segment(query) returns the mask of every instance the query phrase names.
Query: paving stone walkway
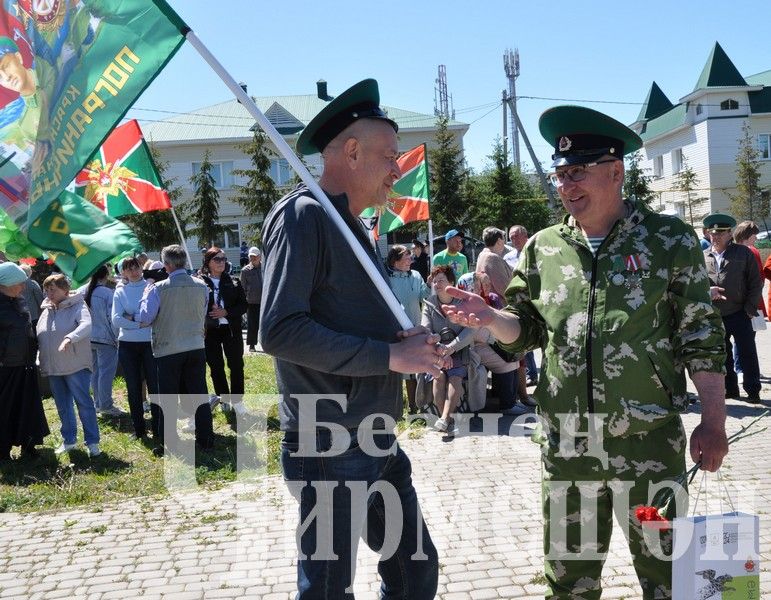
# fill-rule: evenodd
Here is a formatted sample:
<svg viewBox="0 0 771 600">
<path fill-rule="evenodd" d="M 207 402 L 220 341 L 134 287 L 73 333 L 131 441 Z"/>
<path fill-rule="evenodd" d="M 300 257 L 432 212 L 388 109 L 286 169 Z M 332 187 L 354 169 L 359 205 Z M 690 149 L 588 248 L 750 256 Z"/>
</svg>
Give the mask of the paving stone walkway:
<svg viewBox="0 0 771 600">
<path fill-rule="evenodd" d="M 162 499 L 137 499 L 93 509 L 24 515 L 0 514 L 0 598 L 26 600 L 61 598 L 95 600 L 142 597 L 175 599 L 254 598 L 264 600 L 292 599 L 295 584 L 294 541 L 296 506 L 279 477 L 267 477 L 256 481 L 230 485 L 217 491 L 183 490 Z M 440 555 L 440 583 L 438 597 L 444 600 L 529 599 L 544 598 L 541 538 L 539 452 L 522 427 L 506 416 L 496 423 L 497 415 L 485 415 L 485 433 L 463 433 L 451 443 L 432 431 L 402 437 L 401 443 L 412 460 L 415 481 L 425 518 Z M 722 473 L 739 486 L 738 508 L 761 515 L 762 597 L 771 597 L 771 508 L 771 434 L 765 432 L 733 444 Z M 603 575 L 604 598 L 629 600 L 642 598 L 624 541 L 616 531 Z M 377 598 L 376 555 L 362 545 L 359 554 L 355 590 L 357 598 Z M 735 432 L 761 410 L 739 401 L 729 401 L 728 432 Z M 771 374 L 771 330 L 758 335 L 762 373 Z M 698 408 L 683 417 L 689 433 L 699 421 Z M 761 396 L 771 407 L 771 379 L 766 375 Z M 711 477 L 710 490 L 718 487 Z M 745 492 L 754 489 L 754 499 Z"/>
</svg>

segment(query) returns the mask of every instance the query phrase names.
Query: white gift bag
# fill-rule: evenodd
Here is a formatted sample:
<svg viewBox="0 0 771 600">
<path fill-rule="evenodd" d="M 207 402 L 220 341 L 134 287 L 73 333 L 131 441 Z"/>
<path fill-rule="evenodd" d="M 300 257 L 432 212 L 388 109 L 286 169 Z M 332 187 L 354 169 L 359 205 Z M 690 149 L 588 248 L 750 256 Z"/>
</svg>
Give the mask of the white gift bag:
<svg viewBox="0 0 771 600">
<path fill-rule="evenodd" d="M 674 538 L 672 594 L 673 600 L 760 600 L 759 520 L 757 516 L 738 512 L 723 514 L 677 518 L 673 520 Z"/>
<path fill-rule="evenodd" d="M 757 315 L 751 318 L 751 323 L 753 331 L 759 331 L 766 330 L 767 326 L 765 318 L 761 311 L 757 311 Z"/>
</svg>

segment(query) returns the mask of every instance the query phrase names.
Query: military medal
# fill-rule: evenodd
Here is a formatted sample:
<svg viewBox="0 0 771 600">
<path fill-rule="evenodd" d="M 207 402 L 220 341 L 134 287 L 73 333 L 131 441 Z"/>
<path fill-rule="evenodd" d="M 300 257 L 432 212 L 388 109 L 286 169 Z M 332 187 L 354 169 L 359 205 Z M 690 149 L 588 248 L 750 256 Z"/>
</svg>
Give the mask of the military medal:
<svg viewBox="0 0 771 600">
<path fill-rule="evenodd" d="M 628 289 L 633 290 L 639 288 L 641 283 L 641 277 L 633 272 L 626 279 L 625 285 Z"/>
<path fill-rule="evenodd" d="M 616 273 L 612 276 L 611 280 L 613 284 L 618 285 L 622 285 L 624 282 L 624 276 L 620 273 Z"/>
</svg>

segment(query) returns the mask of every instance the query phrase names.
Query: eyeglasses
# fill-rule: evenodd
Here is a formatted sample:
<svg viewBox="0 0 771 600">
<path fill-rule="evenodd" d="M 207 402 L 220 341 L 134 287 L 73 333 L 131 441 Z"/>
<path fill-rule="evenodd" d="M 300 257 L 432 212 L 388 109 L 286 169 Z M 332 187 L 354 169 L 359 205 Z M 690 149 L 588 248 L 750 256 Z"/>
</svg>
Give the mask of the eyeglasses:
<svg viewBox="0 0 771 600">
<path fill-rule="evenodd" d="M 224 262 L 227 260 L 225 256 L 216 256 L 214 257 L 213 257 L 209 260 L 216 262 Z"/>
<path fill-rule="evenodd" d="M 599 161 L 573 166 L 566 169 L 549 174 L 549 181 L 556 187 L 563 186 L 566 179 L 567 179 L 573 182 L 578 182 L 585 179 L 589 168 L 605 163 L 615 162 L 618 159 L 607 159 Z"/>
</svg>

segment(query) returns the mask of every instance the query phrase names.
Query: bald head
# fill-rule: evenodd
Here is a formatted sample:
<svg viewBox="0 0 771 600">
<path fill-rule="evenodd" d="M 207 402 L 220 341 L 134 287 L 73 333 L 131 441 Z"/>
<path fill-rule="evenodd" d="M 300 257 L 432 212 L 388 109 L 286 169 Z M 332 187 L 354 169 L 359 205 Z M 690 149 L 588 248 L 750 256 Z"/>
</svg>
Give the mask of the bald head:
<svg viewBox="0 0 771 600">
<path fill-rule="evenodd" d="M 345 193 L 348 198 L 351 212 L 357 216 L 364 208 L 385 204 L 394 181 L 401 175 L 396 159 L 398 155 L 398 140 L 393 128 L 387 121 L 376 119 L 361 119 L 351 124 L 330 142 L 323 151 L 324 169 L 320 182 L 322 188 L 333 194 Z"/>
</svg>

